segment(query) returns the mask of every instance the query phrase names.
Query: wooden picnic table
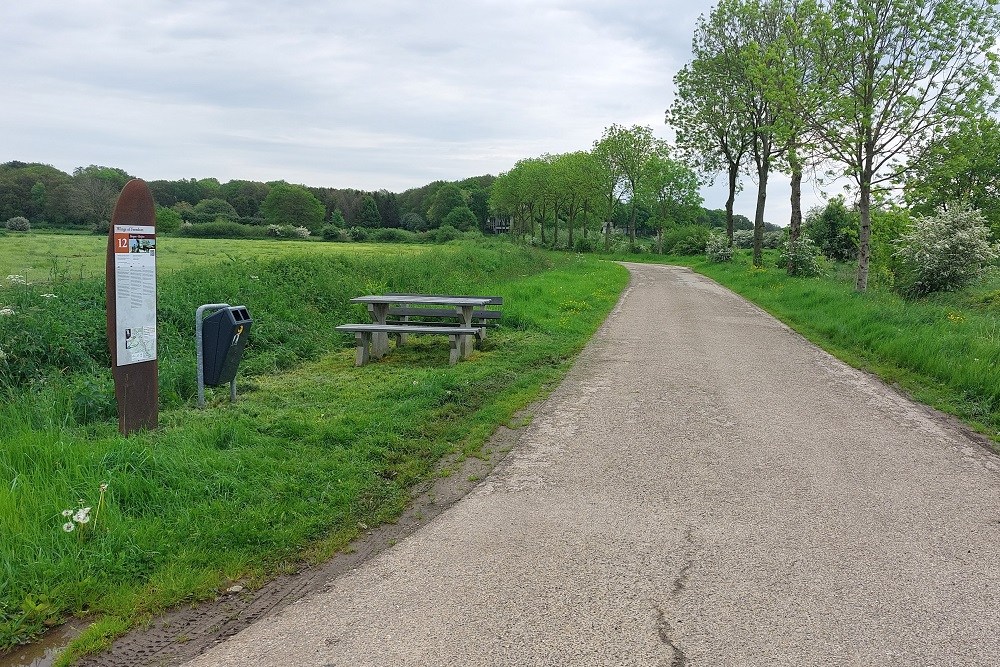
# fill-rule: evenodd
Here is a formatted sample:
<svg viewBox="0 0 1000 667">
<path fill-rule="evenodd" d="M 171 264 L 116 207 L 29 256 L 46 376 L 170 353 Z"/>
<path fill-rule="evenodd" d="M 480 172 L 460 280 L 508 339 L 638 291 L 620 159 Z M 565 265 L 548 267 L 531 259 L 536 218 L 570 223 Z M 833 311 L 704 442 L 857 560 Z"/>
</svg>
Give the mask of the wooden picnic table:
<svg viewBox="0 0 1000 667">
<path fill-rule="evenodd" d="M 492 297 L 454 296 L 443 295 L 385 294 L 383 295 L 369 295 L 352 298 L 350 302 L 366 304 L 374 325 L 386 326 L 390 308 L 394 305 L 419 305 L 452 308 L 447 314 L 459 317 L 459 328 L 474 328 L 473 321 L 474 310 L 491 303 Z M 372 355 L 378 358 L 387 353 L 389 348 L 388 338 L 390 331 L 372 332 Z M 470 355 L 475 343 L 475 334 L 460 334 L 458 354 L 464 359 Z"/>
</svg>

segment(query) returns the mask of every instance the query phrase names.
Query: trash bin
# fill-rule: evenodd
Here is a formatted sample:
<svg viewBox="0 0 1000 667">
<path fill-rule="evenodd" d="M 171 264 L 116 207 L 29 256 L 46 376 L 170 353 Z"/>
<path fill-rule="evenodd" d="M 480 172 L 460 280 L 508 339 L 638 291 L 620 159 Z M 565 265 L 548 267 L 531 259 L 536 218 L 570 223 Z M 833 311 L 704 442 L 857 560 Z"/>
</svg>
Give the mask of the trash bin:
<svg viewBox="0 0 1000 667">
<path fill-rule="evenodd" d="M 230 383 L 234 380 L 239 366 L 253 320 L 245 306 L 225 307 L 204 319 L 202 326 L 202 347 L 204 368 L 203 372 L 204 384 L 208 386 L 217 386 Z"/>
</svg>

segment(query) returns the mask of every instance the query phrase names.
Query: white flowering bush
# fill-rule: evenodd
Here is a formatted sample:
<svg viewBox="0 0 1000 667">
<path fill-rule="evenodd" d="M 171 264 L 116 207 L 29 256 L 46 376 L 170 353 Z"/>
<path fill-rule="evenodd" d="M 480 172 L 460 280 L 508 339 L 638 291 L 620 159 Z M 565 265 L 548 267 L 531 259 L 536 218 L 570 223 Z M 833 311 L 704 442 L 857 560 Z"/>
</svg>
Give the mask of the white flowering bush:
<svg viewBox="0 0 1000 667">
<path fill-rule="evenodd" d="M 937 215 L 916 218 L 909 229 L 896 240 L 894 256 L 896 263 L 895 287 L 902 295 L 916 297 L 936 292 L 959 289 L 980 278 L 1000 255 L 1000 249 L 990 241 L 988 224 L 980 212 L 963 203 L 954 203 L 938 210 Z"/>
<path fill-rule="evenodd" d="M 5 224 L 6 229 L 12 231 L 25 232 L 30 231 L 31 227 L 28 219 L 21 216 L 17 216 L 8 219 Z"/>
<path fill-rule="evenodd" d="M 754 234 L 753 230 L 748 230 L 742 229 L 733 231 L 733 240 L 736 247 L 743 249 L 753 248 Z"/>
<path fill-rule="evenodd" d="M 728 238 L 725 235 L 713 234 L 709 238 L 706 244 L 706 256 L 709 261 L 718 263 L 731 261 L 733 256 L 733 249 L 729 244 Z"/>
<path fill-rule="evenodd" d="M 781 250 L 777 264 L 778 268 L 790 268 L 789 275 L 801 277 L 815 277 L 823 274 L 823 258 L 816 244 L 810 239 L 801 235 L 797 240 L 788 242 L 786 246 Z"/>
</svg>

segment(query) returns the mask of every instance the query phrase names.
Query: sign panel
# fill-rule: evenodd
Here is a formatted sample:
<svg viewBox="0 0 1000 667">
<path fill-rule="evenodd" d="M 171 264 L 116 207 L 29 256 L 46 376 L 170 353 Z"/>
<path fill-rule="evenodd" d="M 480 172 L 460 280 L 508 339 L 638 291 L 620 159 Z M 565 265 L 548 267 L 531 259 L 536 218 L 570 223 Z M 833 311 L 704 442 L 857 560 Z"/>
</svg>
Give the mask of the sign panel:
<svg viewBox="0 0 1000 667">
<path fill-rule="evenodd" d="M 158 422 L 158 369 L 156 331 L 156 288 L 155 259 L 156 255 L 155 208 L 151 192 L 145 182 L 135 178 L 124 187 L 115 206 L 108 235 L 106 262 L 107 335 L 118 410 L 120 432 L 125 435 L 145 429 L 156 429 Z"/>
<path fill-rule="evenodd" d="M 154 227 L 139 225 L 114 225 L 113 232 L 114 261 L 116 296 L 117 365 L 122 366 L 156 359 L 156 284 L 155 261 L 156 240 Z"/>
</svg>

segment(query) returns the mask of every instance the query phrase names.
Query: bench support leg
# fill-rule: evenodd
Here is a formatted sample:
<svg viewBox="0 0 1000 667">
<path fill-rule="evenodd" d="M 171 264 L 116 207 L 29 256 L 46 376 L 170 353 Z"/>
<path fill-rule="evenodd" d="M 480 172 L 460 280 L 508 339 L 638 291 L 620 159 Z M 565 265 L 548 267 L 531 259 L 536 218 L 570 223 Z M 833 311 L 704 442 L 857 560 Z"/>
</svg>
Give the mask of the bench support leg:
<svg viewBox="0 0 1000 667">
<path fill-rule="evenodd" d="M 397 334 L 397 347 L 403 346 L 407 345 L 408 335 L 404 333 L 399 333 L 401 334 Z M 404 324 L 409 322 L 409 316 L 402 316 L 402 320 L 401 320 Z"/>
<path fill-rule="evenodd" d="M 356 360 L 355 365 L 359 367 L 364 365 L 370 360 L 369 347 L 371 339 L 371 332 L 356 332 Z"/>
<path fill-rule="evenodd" d="M 450 365 L 455 365 L 462 354 L 462 348 L 465 336 L 457 335 L 449 335 L 450 347 L 450 354 L 449 361 Z"/>
</svg>

